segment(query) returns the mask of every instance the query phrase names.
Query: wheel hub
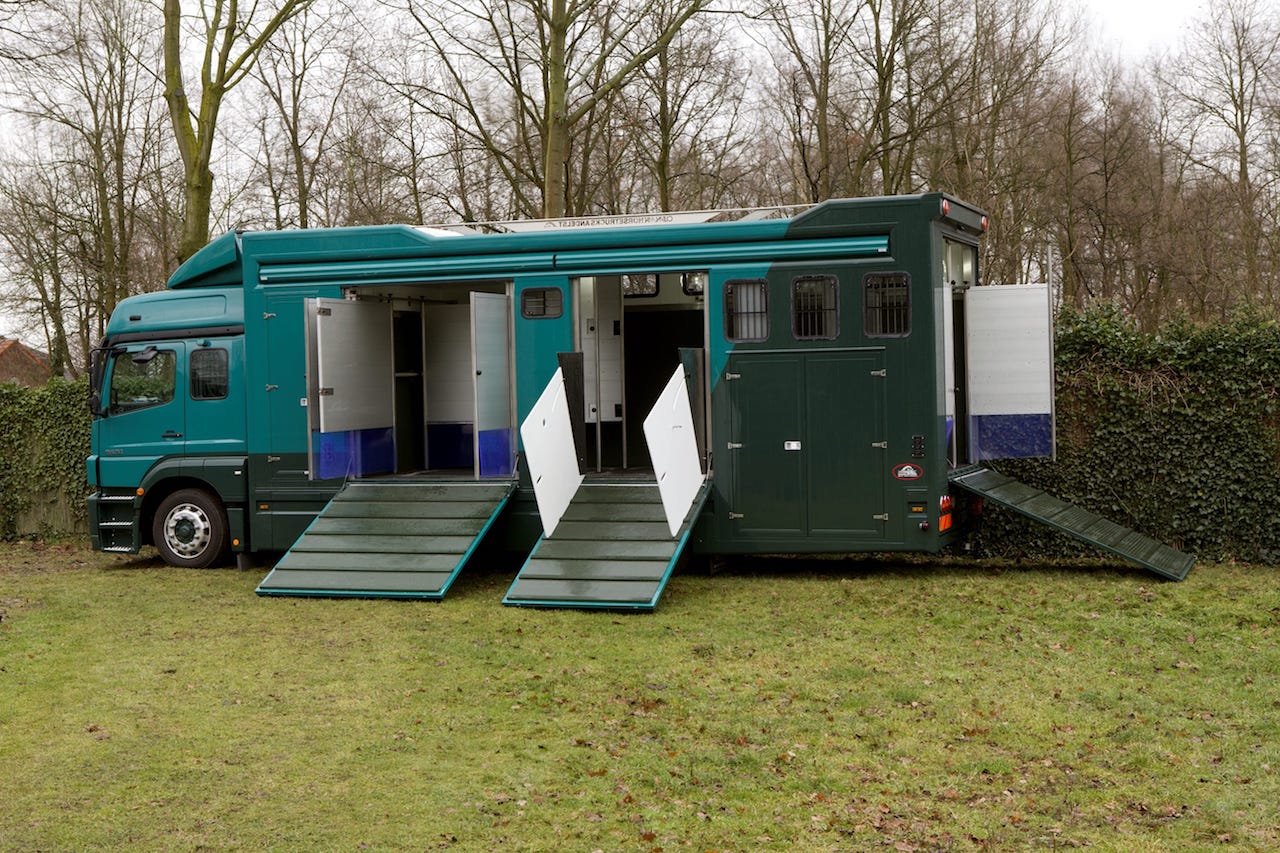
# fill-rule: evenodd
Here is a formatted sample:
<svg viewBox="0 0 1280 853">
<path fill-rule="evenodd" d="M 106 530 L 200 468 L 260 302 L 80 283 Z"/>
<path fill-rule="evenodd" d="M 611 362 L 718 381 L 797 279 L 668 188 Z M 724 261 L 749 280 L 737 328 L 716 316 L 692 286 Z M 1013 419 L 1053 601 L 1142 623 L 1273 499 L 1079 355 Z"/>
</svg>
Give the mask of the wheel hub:
<svg viewBox="0 0 1280 853">
<path fill-rule="evenodd" d="M 166 542 L 175 553 L 187 559 L 194 558 L 204 551 L 211 541 L 211 524 L 204 512 L 193 504 L 186 503 L 174 507 L 166 518 L 165 529 Z"/>
</svg>

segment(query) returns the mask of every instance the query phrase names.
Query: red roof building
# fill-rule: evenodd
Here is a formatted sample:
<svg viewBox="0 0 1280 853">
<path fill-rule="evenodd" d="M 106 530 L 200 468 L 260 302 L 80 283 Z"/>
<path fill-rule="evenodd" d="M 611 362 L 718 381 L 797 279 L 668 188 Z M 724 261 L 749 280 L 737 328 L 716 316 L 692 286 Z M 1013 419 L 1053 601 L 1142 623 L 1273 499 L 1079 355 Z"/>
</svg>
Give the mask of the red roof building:
<svg viewBox="0 0 1280 853">
<path fill-rule="evenodd" d="M 25 386 L 32 387 L 45 384 L 51 378 L 51 371 L 47 359 L 44 355 L 14 339 L 0 338 L 0 383 L 10 382 Z"/>
</svg>

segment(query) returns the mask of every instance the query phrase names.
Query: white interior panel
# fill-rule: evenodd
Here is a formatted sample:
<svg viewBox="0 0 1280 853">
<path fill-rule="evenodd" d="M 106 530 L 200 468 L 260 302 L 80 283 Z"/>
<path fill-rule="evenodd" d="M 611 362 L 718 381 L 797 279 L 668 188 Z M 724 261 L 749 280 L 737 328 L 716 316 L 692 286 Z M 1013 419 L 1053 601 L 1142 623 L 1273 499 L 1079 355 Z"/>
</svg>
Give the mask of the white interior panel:
<svg viewBox="0 0 1280 853">
<path fill-rule="evenodd" d="M 703 478 L 692 414 L 683 368 L 678 366 L 642 425 L 657 480 L 669 529 L 673 537 L 677 534 L 703 482 Z"/>
<path fill-rule="evenodd" d="M 316 344 L 317 400 L 320 430 L 325 433 L 390 427 L 394 424 L 394 372 L 391 307 L 387 303 L 330 299 L 317 299 L 316 304 Z"/>
<path fill-rule="evenodd" d="M 579 470 L 565 392 L 562 371 L 558 369 L 520 427 L 520 434 L 545 536 L 550 537 L 584 479 Z"/>
<path fill-rule="evenodd" d="M 427 420 L 432 423 L 468 423 L 473 421 L 475 408 L 475 385 L 472 365 L 470 304 L 455 305 L 430 305 L 425 308 L 425 329 Z"/>
<path fill-rule="evenodd" d="M 1052 329 L 1048 287 L 1044 285 L 973 286 L 966 294 L 966 310 L 969 405 L 970 416 L 1053 413 Z"/>
</svg>

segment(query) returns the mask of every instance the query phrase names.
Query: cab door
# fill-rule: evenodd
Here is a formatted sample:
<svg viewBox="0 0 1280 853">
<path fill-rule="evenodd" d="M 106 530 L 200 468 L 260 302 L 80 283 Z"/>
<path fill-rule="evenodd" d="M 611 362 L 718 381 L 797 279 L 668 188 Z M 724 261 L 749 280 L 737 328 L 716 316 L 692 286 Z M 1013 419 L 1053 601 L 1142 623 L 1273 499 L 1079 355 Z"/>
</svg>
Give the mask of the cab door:
<svg viewBox="0 0 1280 853">
<path fill-rule="evenodd" d="M 100 447 L 104 449 L 98 460 L 98 477 L 100 487 L 132 488 L 139 485 L 150 468 L 163 458 L 184 455 L 186 426 L 185 389 L 187 380 L 186 343 L 181 340 L 132 344 L 114 349 L 108 366 L 105 386 L 108 390 L 102 405 L 102 418 L 99 424 Z"/>
</svg>

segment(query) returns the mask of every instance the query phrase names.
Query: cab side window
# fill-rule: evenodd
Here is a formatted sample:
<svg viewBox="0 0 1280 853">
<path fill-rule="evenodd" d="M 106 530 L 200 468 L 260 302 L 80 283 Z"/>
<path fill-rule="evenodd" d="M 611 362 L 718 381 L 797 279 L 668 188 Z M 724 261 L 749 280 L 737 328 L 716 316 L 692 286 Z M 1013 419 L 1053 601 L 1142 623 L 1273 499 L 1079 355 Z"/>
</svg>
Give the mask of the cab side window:
<svg viewBox="0 0 1280 853">
<path fill-rule="evenodd" d="M 117 414 L 165 404 L 174 399 L 176 379 L 176 353 L 170 350 L 153 350 L 140 353 L 123 353 L 115 356 L 112 373 L 109 408 L 110 413 Z"/>
<path fill-rule="evenodd" d="M 229 385 L 228 350 L 219 348 L 204 348 L 191 351 L 190 365 L 191 383 L 190 392 L 192 400 L 215 400 L 227 398 Z"/>
</svg>

